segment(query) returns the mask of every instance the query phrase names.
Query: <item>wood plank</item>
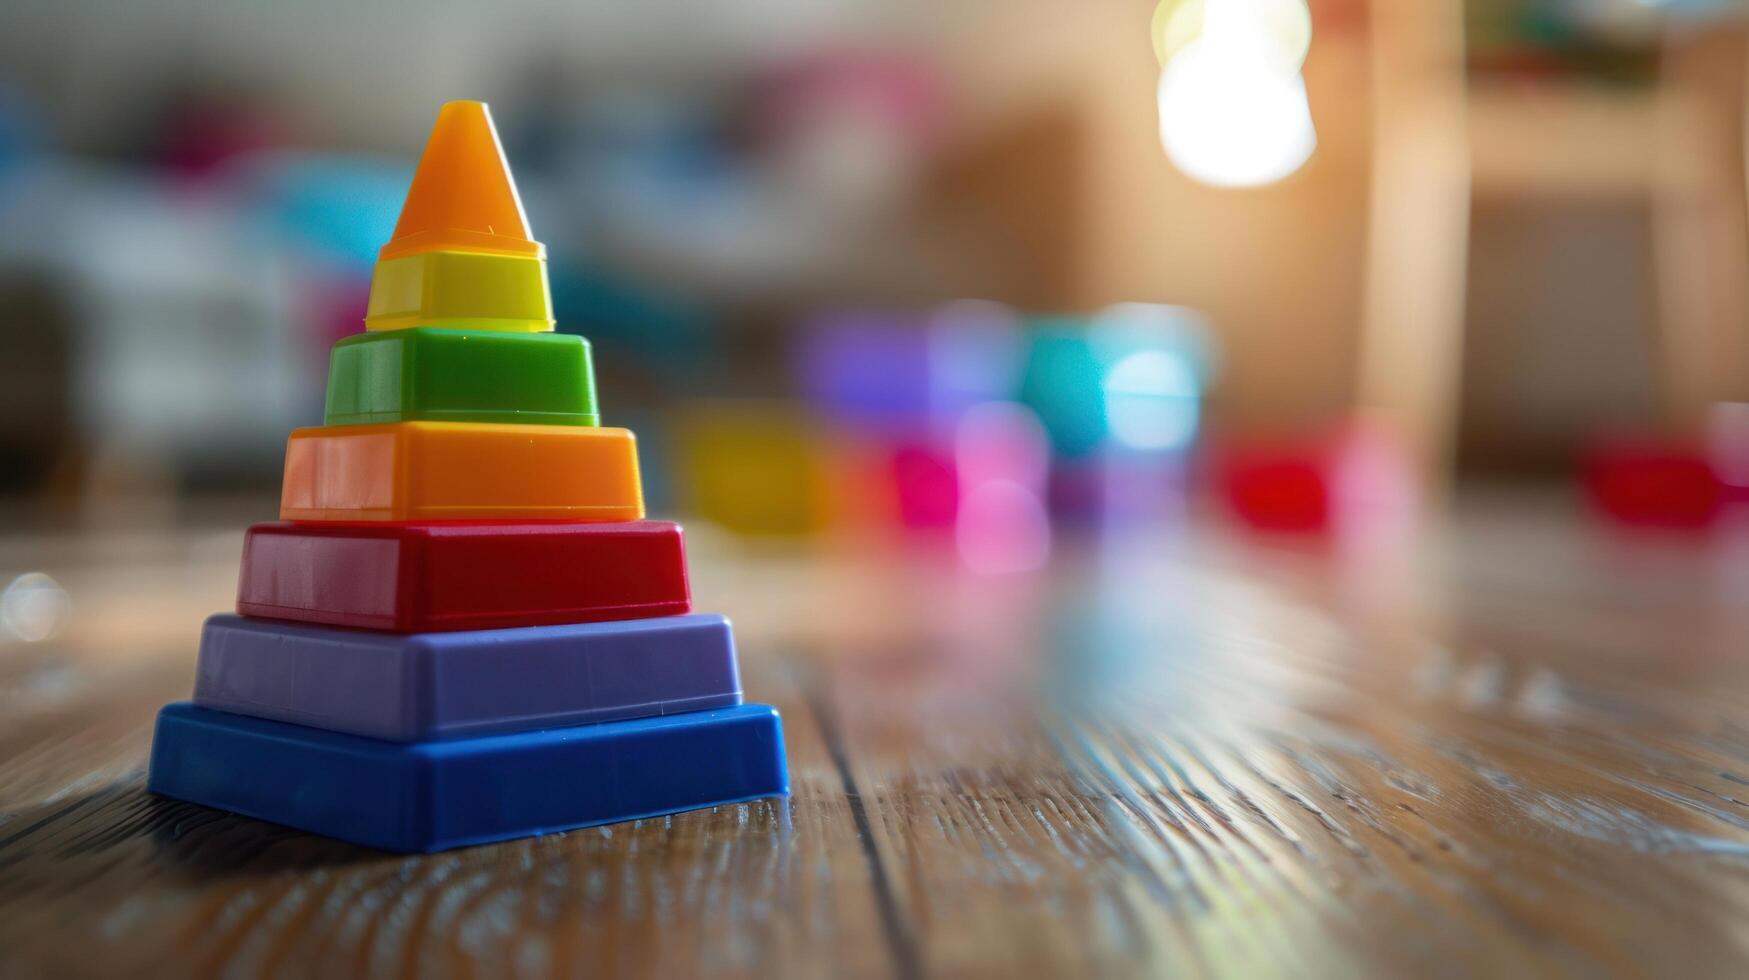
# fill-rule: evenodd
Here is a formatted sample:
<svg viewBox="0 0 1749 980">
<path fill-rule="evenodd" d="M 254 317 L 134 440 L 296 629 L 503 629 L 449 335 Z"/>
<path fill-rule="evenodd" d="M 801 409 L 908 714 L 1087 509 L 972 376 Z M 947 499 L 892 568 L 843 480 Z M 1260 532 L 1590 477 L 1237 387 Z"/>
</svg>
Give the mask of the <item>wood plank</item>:
<svg viewBox="0 0 1749 980">
<path fill-rule="evenodd" d="M 1374 608 L 1294 555 L 1251 555 L 1065 576 L 1098 584 L 1078 599 L 1058 588 L 1048 603 L 1012 596 L 1011 647 L 933 661 L 912 652 L 927 639 L 869 648 L 839 664 L 831 705 L 894 890 L 900 931 L 924 974 L 1069 975 L 1115 972 L 1237 975 L 1710 973 L 1743 961 L 1749 819 L 1742 600 L 1721 610 L 1717 594 L 1625 612 L 1609 610 L 1640 591 L 1633 581 L 1586 575 L 1581 548 L 1525 574 L 1546 587 L 1509 590 L 1468 608 L 1465 591 L 1414 595 Z M 1579 580 L 1595 588 L 1586 602 L 1569 594 Z M 1615 656 L 1594 656 L 1602 632 Z"/>
<path fill-rule="evenodd" d="M 521 974 L 1029 976 L 1038 975 L 1731 974 L 1749 959 L 1739 920 L 1749 909 L 1749 597 L 1741 590 L 1742 544 L 1619 540 L 1587 533 L 1552 511 L 1518 508 L 1473 519 L 1405 550 L 1361 554 L 1201 535 L 1132 540 L 1123 554 L 1073 550 L 1047 576 L 979 580 L 918 556 L 746 554 L 699 540 L 697 591 L 738 618 L 748 691 L 779 704 L 786 718 L 795 797 L 419 858 L 385 855 L 143 794 L 141 786 L 152 711 L 188 690 L 190 649 L 170 628 L 212 589 L 166 573 L 160 556 L 139 556 L 137 593 L 111 556 L 59 574 L 103 628 L 75 623 L 61 644 L 5 647 L 0 671 L 0 975 L 516 975 Z M 133 658 L 107 647 L 122 625 L 108 611 L 135 608 L 155 596 L 148 639 Z"/>
</svg>

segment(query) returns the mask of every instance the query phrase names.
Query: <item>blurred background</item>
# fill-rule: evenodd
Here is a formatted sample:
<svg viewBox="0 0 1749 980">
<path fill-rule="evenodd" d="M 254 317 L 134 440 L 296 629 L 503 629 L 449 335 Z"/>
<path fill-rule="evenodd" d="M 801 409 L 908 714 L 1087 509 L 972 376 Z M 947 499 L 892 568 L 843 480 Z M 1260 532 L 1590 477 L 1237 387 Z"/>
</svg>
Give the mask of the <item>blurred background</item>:
<svg viewBox="0 0 1749 980">
<path fill-rule="evenodd" d="M 1199 975 L 1642 974 L 1743 975 L 1749 712 L 1749 0 L 0 0 L 0 975 L 382 973 L 581 973 L 821 975 L 1126 975 L 1154 967 Z M 488 101 L 549 271 L 558 327 L 592 342 L 603 424 L 635 430 L 650 517 L 683 521 L 695 608 L 732 616 L 746 697 L 782 710 L 795 797 L 405 863 L 144 794 L 154 712 L 190 692 L 204 617 L 235 608 L 244 528 L 276 517 L 287 433 L 321 423 L 331 345 L 362 330 L 370 279 L 441 103 Z"/>
<path fill-rule="evenodd" d="M 178 546 L 229 564 L 242 525 L 272 517 L 287 430 L 320 421 L 329 345 L 361 327 L 373 260 L 388 235 L 438 104 L 463 97 L 491 103 L 537 237 L 547 243 L 559 327 L 593 341 L 605 422 L 638 431 L 652 513 L 686 520 L 697 543 L 808 554 L 903 552 L 989 576 L 1038 571 L 1068 542 L 1190 525 L 1341 541 L 1440 515 L 1483 487 L 1531 484 L 1587 525 L 1723 534 L 1749 494 L 1749 225 L 1744 156 L 1749 30 L 1729 0 L 1088 0 L 430 3 L 25 2 L 0 15 L 0 570 L 11 583 L 8 629 L 26 639 L 58 630 L 66 596 L 34 568 L 64 559 L 70 538 L 102 555 L 153 529 L 197 529 Z"/>
</svg>

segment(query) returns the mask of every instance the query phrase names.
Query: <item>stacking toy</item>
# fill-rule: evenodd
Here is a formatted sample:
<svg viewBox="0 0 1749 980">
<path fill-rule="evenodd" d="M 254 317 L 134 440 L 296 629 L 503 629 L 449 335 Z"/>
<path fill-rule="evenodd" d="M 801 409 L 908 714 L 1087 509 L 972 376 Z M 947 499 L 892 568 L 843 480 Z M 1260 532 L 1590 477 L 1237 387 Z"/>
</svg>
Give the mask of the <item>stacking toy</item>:
<svg viewBox="0 0 1749 980">
<path fill-rule="evenodd" d="M 211 616 L 203 631 L 193 701 L 167 705 L 158 716 L 147 787 L 153 792 L 386 850 L 424 852 L 788 794 L 780 717 L 770 706 L 743 704 L 731 624 L 719 614 L 693 613 L 680 526 L 646 519 L 633 433 L 600 425 L 588 342 L 554 333 L 543 246 L 533 238 L 484 103 L 456 102 L 443 106 L 391 239 L 379 254 L 363 333 L 338 341 L 332 352 L 324 425 L 292 432 L 286 454 L 279 521 L 250 527 L 245 540 L 236 613 Z"/>
<path fill-rule="evenodd" d="M 243 615 L 346 627 L 415 633 L 630 619 L 680 615 L 691 611 L 680 526 L 666 522 L 518 524 L 493 522 L 324 524 L 284 522 L 257 524 L 246 534 L 237 607 Z"/>
</svg>

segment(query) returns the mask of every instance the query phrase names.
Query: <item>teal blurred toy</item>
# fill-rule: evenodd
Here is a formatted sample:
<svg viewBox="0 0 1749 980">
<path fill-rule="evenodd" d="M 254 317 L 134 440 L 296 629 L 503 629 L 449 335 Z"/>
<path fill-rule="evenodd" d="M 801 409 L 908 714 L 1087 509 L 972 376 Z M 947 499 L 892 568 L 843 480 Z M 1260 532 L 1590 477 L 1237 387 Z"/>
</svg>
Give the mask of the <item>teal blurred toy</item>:
<svg viewBox="0 0 1749 980">
<path fill-rule="evenodd" d="M 1215 368 L 1214 347 L 1202 316 L 1181 307 L 1125 302 L 1108 308 L 1088 318 L 1048 317 L 1031 320 L 1031 340 L 1020 390 L 1021 400 L 1037 413 L 1049 434 L 1056 457 L 1051 476 L 1051 507 L 1058 516 L 1124 523 L 1164 516 L 1182 496 L 1188 458 L 1200 432 L 1202 397 Z"/>
<path fill-rule="evenodd" d="M 1201 396 L 1214 370 L 1213 347 L 1201 316 L 1183 308 L 1151 304 L 1117 304 L 1089 318 L 1057 316 L 1029 320 L 1031 339 L 1019 396 L 1041 416 L 1058 454 L 1074 460 L 1110 448 L 1146 452 L 1182 452 L 1192 445 L 1199 425 Z"/>
<path fill-rule="evenodd" d="M 1093 346 L 1085 320 L 1066 316 L 1035 318 L 1026 323 L 1032 337 L 1022 375 L 1020 400 L 1038 414 L 1058 455 L 1070 458 L 1087 457 L 1103 445 L 1109 427 L 1103 388 L 1104 368 Z"/>
</svg>

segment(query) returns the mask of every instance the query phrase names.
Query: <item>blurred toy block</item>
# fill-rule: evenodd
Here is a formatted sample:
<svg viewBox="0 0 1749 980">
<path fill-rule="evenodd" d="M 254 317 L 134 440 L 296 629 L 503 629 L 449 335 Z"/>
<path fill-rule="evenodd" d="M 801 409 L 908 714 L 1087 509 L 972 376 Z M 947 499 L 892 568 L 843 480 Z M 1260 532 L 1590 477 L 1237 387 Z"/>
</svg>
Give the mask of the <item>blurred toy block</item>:
<svg viewBox="0 0 1749 980">
<path fill-rule="evenodd" d="M 1720 482 L 1723 501 L 1733 512 L 1749 504 L 1749 402 L 1719 402 L 1712 407 L 1707 424 L 1707 455 Z"/>
<path fill-rule="evenodd" d="M 694 402 L 677 412 L 674 428 L 676 488 L 689 512 L 729 531 L 750 535 L 810 535 L 824 530 L 831 521 L 835 506 L 828 486 L 827 441 L 816 425 L 794 407 L 780 402 L 723 400 Z"/>
<path fill-rule="evenodd" d="M 245 538 L 236 609 L 244 615 L 347 627 L 413 633 L 616 620 L 684 614 L 691 609 L 681 527 L 667 521 L 598 523 L 350 523 L 346 524 L 272 523 L 252 526 Z"/>
<path fill-rule="evenodd" d="M 1628 526 L 1698 529 L 1710 526 L 1722 515 L 1727 490 L 1705 446 L 1644 437 L 1615 436 L 1603 439 L 1590 450 L 1583 464 L 1583 481 L 1590 500 L 1606 516 Z"/>
<path fill-rule="evenodd" d="M 1021 386 L 1021 400 L 1039 413 L 1059 458 L 1078 459 L 1108 448 L 1135 454 L 1181 455 L 1191 448 L 1199 431 L 1202 395 L 1213 369 L 1212 343 L 1201 317 L 1184 308 L 1127 302 L 1109 307 L 1090 318 L 1046 317 L 1030 320 L 1031 340 Z"/>
<path fill-rule="evenodd" d="M 1088 526 L 1112 529 L 1181 518 L 1187 503 L 1189 460 L 1182 454 L 1145 453 L 1109 446 L 1085 458 L 1060 461 L 1051 468 L 1046 495 L 1051 513 L 1066 521 Z"/>
<path fill-rule="evenodd" d="M 1104 388 L 1104 367 L 1089 337 L 1085 322 L 1074 318 L 1056 317 L 1029 320 L 1031 335 L 1019 399 L 1037 414 L 1049 435 L 1054 452 L 1060 458 L 1078 458 L 1095 452 L 1106 440 L 1108 428 Z"/>
<path fill-rule="evenodd" d="M 184 702 L 168 705 L 160 712 L 153 741 L 148 791 L 391 851 L 429 852 L 788 793 L 779 713 L 767 705 L 747 705 L 668 716 L 437 741 L 395 743 L 208 709 Z"/>
<path fill-rule="evenodd" d="M 1116 304 L 1088 318 L 1053 317 L 1031 320 L 1032 339 L 1021 389 L 1023 401 L 1035 410 L 1049 433 L 1056 457 L 1050 476 L 1048 497 L 1052 513 L 1070 520 L 1110 527 L 1156 520 L 1181 509 L 1184 473 L 1200 432 L 1203 391 L 1213 370 L 1212 344 L 1201 316 L 1182 308 L 1152 304 Z"/>
<path fill-rule="evenodd" d="M 961 486 L 952 451 L 930 443 L 918 441 L 896 445 L 888 457 L 888 470 L 885 481 L 893 491 L 893 511 L 901 525 L 910 530 L 936 530 L 953 528 L 961 498 Z"/>
<path fill-rule="evenodd" d="M 285 520 L 328 521 L 369 520 L 409 521 L 470 519 L 627 521 L 644 517 L 633 435 L 628 430 L 600 427 L 429 422 L 406 422 L 389 424 L 307 428 L 293 431 L 287 447 L 280 517 Z"/>
<path fill-rule="evenodd" d="M 592 426 L 599 423 L 589 343 L 580 336 L 559 334 L 525 334 L 456 329 L 419 328 L 358 334 L 335 343 L 331 353 L 325 419 L 328 426 L 416 421 L 552 424 Z"/>
<path fill-rule="evenodd" d="M 1021 345 L 1014 315 L 996 303 L 961 301 L 943 305 L 928 315 L 870 311 L 840 311 L 817 314 L 802 323 L 794 363 L 799 388 L 810 404 L 831 420 L 854 430 L 909 433 L 953 423 L 964 410 L 983 402 L 1011 398 L 1017 383 Z"/>
<path fill-rule="evenodd" d="M 808 402 L 833 421 L 855 426 L 911 428 L 927 424 L 931 405 L 931 380 L 928 337 L 914 316 L 866 311 L 847 311 L 817 315 L 803 323 L 795 358 L 799 385 Z"/>
<path fill-rule="evenodd" d="M 1266 532 L 1345 534 L 1398 524 L 1415 509 L 1417 490 L 1412 461 L 1386 431 L 1363 423 L 1348 423 L 1327 434 L 1300 438 L 1282 438 L 1234 442 L 1222 449 L 1217 465 L 1219 490 L 1232 513 L 1245 525 Z"/>
<path fill-rule="evenodd" d="M 958 496 L 954 525 L 956 550 L 961 561 L 972 570 L 985 573 L 1009 573 L 1031 571 L 1043 566 L 1051 550 L 1052 534 L 1045 498 L 1046 479 L 1050 466 L 1048 438 L 1034 413 L 1015 402 L 989 402 L 967 411 L 956 428 L 954 461 Z"/>
<path fill-rule="evenodd" d="M 209 618 L 203 631 L 193 702 L 203 707 L 389 741 L 410 742 L 566 726 L 728 707 L 742 702 L 731 625 L 720 615 L 698 614 L 623 622 L 401 635 L 261 621 L 221 614 Z"/>
</svg>

